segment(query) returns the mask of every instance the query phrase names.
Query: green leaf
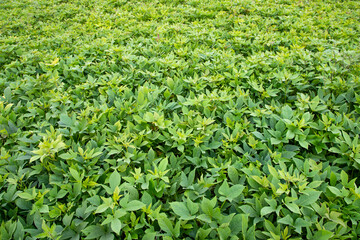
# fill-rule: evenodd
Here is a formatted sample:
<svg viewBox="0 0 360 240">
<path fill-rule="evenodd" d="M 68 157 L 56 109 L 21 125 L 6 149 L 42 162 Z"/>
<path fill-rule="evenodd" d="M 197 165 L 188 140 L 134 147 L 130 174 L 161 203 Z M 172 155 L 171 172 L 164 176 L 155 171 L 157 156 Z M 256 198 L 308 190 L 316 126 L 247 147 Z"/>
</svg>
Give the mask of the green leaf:
<svg viewBox="0 0 360 240">
<path fill-rule="evenodd" d="M 10 87 L 6 87 L 8 88 L 5 88 L 4 93 L 5 98 L 9 103 L 11 101 L 12 97 L 12 92 Z"/>
<path fill-rule="evenodd" d="M 61 210 L 59 208 L 55 208 L 49 212 L 49 216 L 52 218 L 56 218 L 60 216 L 61 214 Z"/>
<path fill-rule="evenodd" d="M 276 211 L 277 210 L 272 207 L 264 207 L 261 209 L 261 213 L 260 211 L 261 216 L 263 216 L 271 213 Z"/>
<path fill-rule="evenodd" d="M 257 212 L 254 209 L 254 208 L 248 205 L 244 205 L 239 207 L 245 214 L 249 214 L 247 215 L 251 217 L 255 217 L 257 216 Z"/>
<path fill-rule="evenodd" d="M 160 227 L 161 229 L 171 236 L 172 236 L 174 231 L 172 222 L 165 216 L 162 216 L 157 219 Z"/>
<path fill-rule="evenodd" d="M 341 192 L 338 188 L 331 186 L 326 187 L 329 189 L 331 193 L 332 193 L 336 196 L 338 197 L 342 196 L 342 193 Z"/>
<path fill-rule="evenodd" d="M 21 198 L 29 201 L 35 199 L 36 195 L 28 193 L 29 192 L 21 192 L 23 193 L 18 193 L 18 196 Z"/>
<path fill-rule="evenodd" d="M 275 227 L 273 223 L 270 221 L 266 219 L 265 220 L 264 226 L 267 231 L 270 232 L 276 233 L 277 232 Z"/>
<path fill-rule="evenodd" d="M 213 213 L 217 200 L 217 198 L 215 197 L 211 200 L 210 200 L 206 198 L 203 199 L 201 203 L 201 208 L 204 213 L 209 216 L 212 217 Z"/>
<path fill-rule="evenodd" d="M 167 172 L 166 171 L 168 164 L 168 158 L 166 158 L 162 160 L 159 164 L 158 169 L 163 172 Z"/>
<path fill-rule="evenodd" d="M 301 214 L 300 210 L 297 204 L 293 203 L 287 203 L 285 204 L 288 209 L 295 213 L 300 214 Z"/>
<path fill-rule="evenodd" d="M 107 204 L 102 204 L 99 206 L 98 207 L 95 212 L 96 213 L 101 213 L 107 210 L 109 207 Z"/>
<path fill-rule="evenodd" d="M 229 186 L 226 180 L 225 180 L 221 186 L 220 186 L 218 190 L 221 195 L 225 195 L 225 197 L 228 193 L 229 194 L 230 187 Z"/>
<path fill-rule="evenodd" d="M 287 225 L 293 226 L 293 222 L 294 224 L 292 217 L 290 215 L 286 215 L 285 217 L 279 219 L 278 222 L 279 223 Z"/>
<path fill-rule="evenodd" d="M 136 211 L 144 207 L 145 206 L 146 206 L 145 204 L 137 200 L 133 200 L 131 201 L 128 203 L 127 203 L 126 207 L 123 208 L 127 211 Z"/>
<path fill-rule="evenodd" d="M 232 201 L 241 194 L 244 189 L 245 189 L 245 186 L 239 185 L 235 185 L 230 188 L 226 180 L 225 180 L 218 190 L 220 194 L 224 196 L 219 198 L 221 202 L 222 201 L 227 200 Z"/>
<path fill-rule="evenodd" d="M 169 204 L 176 215 L 180 216 L 180 219 L 186 220 L 190 220 L 195 218 L 193 215 L 192 217 L 184 202 L 173 202 Z"/>
<path fill-rule="evenodd" d="M 320 240 L 327 240 L 331 238 L 334 234 L 332 232 L 325 230 L 322 229 L 322 230 L 317 231 L 314 235 L 313 239 Z"/>
<path fill-rule="evenodd" d="M 24 237 L 25 233 L 24 228 L 21 222 L 20 221 L 19 219 L 16 224 L 16 231 L 15 231 L 13 236 L 15 240 L 19 240 L 24 239 Z"/>
<path fill-rule="evenodd" d="M 231 233 L 231 229 L 228 227 L 221 227 L 217 228 L 217 229 L 219 237 L 219 239 L 224 240 L 229 238 L 227 237 L 229 237 Z"/>
<path fill-rule="evenodd" d="M 69 226 L 71 223 L 74 213 L 75 212 L 71 212 L 73 213 L 67 214 L 63 217 L 63 221 L 62 219 L 64 225 L 67 226 Z"/>
<path fill-rule="evenodd" d="M 219 142 L 214 141 L 210 143 L 208 147 L 211 149 L 215 149 L 219 148 L 222 144 L 223 143 Z"/>
<path fill-rule="evenodd" d="M 154 240 L 157 234 L 155 233 L 157 232 L 146 232 L 142 239 L 143 240 Z"/>
<path fill-rule="evenodd" d="M 291 119 L 293 116 L 293 110 L 287 105 L 283 107 L 281 111 L 281 116 L 286 119 Z"/>
<path fill-rule="evenodd" d="M 305 194 L 302 195 L 299 199 L 295 201 L 296 204 L 302 206 L 308 206 L 315 202 L 319 199 L 321 192 L 317 191 L 313 190 L 315 191 L 309 191 Z"/>
<path fill-rule="evenodd" d="M 345 186 L 348 184 L 348 176 L 346 172 L 342 170 L 340 175 L 341 179 L 342 185 Z"/>
<path fill-rule="evenodd" d="M 343 133 L 342 131 L 345 142 L 348 146 L 352 146 L 352 142 L 350 137 L 344 130 Z"/>
<path fill-rule="evenodd" d="M 302 227 L 310 227 L 311 225 L 311 223 L 301 218 L 297 218 L 294 225 L 295 227 L 295 231 L 300 234 L 301 234 L 302 230 Z"/>
<path fill-rule="evenodd" d="M 138 95 L 137 100 L 138 105 L 141 106 L 145 104 L 146 102 L 146 100 L 144 90 L 141 86 L 138 91 Z"/>
<path fill-rule="evenodd" d="M 310 188 L 316 188 L 320 186 L 323 182 L 324 181 L 313 181 L 307 186 Z"/>
<path fill-rule="evenodd" d="M 79 174 L 75 169 L 71 168 L 69 168 L 70 173 L 75 180 L 77 181 L 81 181 L 82 180 Z"/>
<path fill-rule="evenodd" d="M 247 215 L 245 214 L 240 215 L 242 216 L 241 226 L 243 235 L 247 233 L 248 229 L 249 220 Z"/>
<path fill-rule="evenodd" d="M 121 177 L 119 173 L 116 170 L 110 175 L 109 180 L 110 187 L 113 191 L 117 186 L 119 186 L 121 181 Z"/>
<path fill-rule="evenodd" d="M 336 174 L 333 172 L 331 172 L 330 177 L 330 185 L 332 186 L 336 185 L 337 179 Z"/>
<path fill-rule="evenodd" d="M 245 188 L 245 186 L 239 184 L 232 186 L 230 189 L 230 194 L 227 196 L 229 199 L 233 199 L 241 195 L 243 191 Z"/>
<path fill-rule="evenodd" d="M 82 231 L 86 236 L 85 240 L 86 239 L 95 239 L 100 237 L 106 234 L 101 226 L 91 225 L 82 230 Z"/>
<path fill-rule="evenodd" d="M 148 112 L 144 114 L 143 119 L 147 122 L 154 122 L 154 115 L 152 113 Z"/>
<path fill-rule="evenodd" d="M 114 218 L 111 223 L 111 228 L 116 234 L 120 234 L 120 233 L 122 226 L 121 221 L 119 219 L 115 218 Z"/>
<path fill-rule="evenodd" d="M 65 126 L 70 127 L 73 125 L 73 122 L 71 118 L 66 114 L 61 114 L 60 117 L 60 124 Z"/>
<path fill-rule="evenodd" d="M 237 235 L 242 231 L 242 215 L 240 214 L 236 214 L 232 219 L 229 225 L 232 234 Z"/>
<path fill-rule="evenodd" d="M 274 138 L 270 138 L 271 143 L 272 145 L 276 145 L 281 143 L 281 140 L 276 139 Z"/>
<path fill-rule="evenodd" d="M 254 133 L 253 131 L 253 135 L 262 140 L 266 140 L 265 139 L 264 135 L 259 132 L 255 131 Z"/>
<path fill-rule="evenodd" d="M 187 207 L 189 210 L 191 215 L 193 215 L 197 213 L 199 209 L 198 203 L 196 203 L 192 202 L 188 197 L 186 204 L 187 202 Z"/>
<path fill-rule="evenodd" d="M 237 183 L 239 178 L 239 174 L 235 167 L 231 166 L 229 166 L 228 169 L 228 175 L 231 181 L 231 182 L 236 183 Z"/>
<path fill-rule="evenodd" d="M 205 228 L 199 228 L 196 234 L 196 239 L 202 239 L 200 240 L 206 239 L 208 235 L 209 235 L 212 230 L 211 228 L 203 229 Z"/>
<path fill-rule="evenodd" d="M 75 158 L 74 157 L 72 154 L 68 153 L 62 153 L 64 154 L 60 154 L 59 157 L 62 159 L 67 160 Z"/>
<path fill-rule="evenodd" d="M 211 217 L 209 215 L 205 214 L 199 214 L 201 215 L 197 216 L 197 219 L 206 223 L 209 223 L 209 225 L 212 221 Z"/>
</svg>

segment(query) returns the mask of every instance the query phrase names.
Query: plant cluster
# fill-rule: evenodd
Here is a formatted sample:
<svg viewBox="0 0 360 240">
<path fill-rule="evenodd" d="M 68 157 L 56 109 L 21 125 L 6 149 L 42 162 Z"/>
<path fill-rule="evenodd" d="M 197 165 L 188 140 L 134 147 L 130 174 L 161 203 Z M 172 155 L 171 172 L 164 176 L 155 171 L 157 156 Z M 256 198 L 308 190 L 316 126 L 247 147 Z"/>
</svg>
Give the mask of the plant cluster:
<svg viewBox="0 0 360 240">
<path fill-rule="evenodd" d="M 0 2 L 0 239 L 145 239 L 247 239 L 293 239 L 358 239 L 360 235 L 360 117 L 360 1 L 222 0 L 147 0 L 143 1 L 109 0 L 7 0 Z"/>
</svg>

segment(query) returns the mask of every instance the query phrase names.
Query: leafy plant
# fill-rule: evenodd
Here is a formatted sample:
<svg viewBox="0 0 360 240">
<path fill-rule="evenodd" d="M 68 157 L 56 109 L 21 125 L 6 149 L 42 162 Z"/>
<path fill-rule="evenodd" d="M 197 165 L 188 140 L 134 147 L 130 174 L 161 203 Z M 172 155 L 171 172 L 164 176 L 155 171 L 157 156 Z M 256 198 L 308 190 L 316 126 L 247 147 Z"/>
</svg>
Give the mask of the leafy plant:
<svg viewBox="0 0 360 240">
<path fill-rule="evenodd" d="M 19 1 L 0 1 L 0 239 L 248 239 L 360 239 L 360 192 L 358 176 L 360 172 L 360 100 L 359 1 L 271 1 L 257 0 L 235 1 L 193 0 L 159 1 L 87 0 L 65 1 Z"/>
</svg>

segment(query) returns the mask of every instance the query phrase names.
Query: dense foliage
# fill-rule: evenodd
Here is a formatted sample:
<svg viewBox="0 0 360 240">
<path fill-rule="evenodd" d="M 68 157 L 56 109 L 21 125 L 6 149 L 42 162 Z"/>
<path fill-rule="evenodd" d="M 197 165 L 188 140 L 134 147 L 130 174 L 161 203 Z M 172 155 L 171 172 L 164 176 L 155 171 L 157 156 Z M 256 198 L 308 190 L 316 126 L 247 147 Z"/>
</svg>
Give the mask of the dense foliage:
<svg viewBox="0 0 360 240">
<path fill-rule="evenodd" d="M 360 129 L 360 1 L 224 0 L 154 0 L 142 1 L 110 0 L 7 0 L 0 3 L 0 239 L 248 239 L 358 239 L 360 235 L 360 143 L 359 139 Z"/>
</svg>

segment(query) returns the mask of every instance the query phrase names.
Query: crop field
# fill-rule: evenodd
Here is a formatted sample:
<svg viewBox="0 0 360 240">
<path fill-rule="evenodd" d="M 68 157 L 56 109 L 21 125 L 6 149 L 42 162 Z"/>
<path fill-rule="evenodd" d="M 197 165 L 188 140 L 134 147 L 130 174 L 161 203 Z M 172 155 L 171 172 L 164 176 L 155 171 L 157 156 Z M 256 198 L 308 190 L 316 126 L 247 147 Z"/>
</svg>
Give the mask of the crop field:
<svg viewBox="0 0 360 240">
<path fill-rule="evenodd" d="M 145 0 L 0 0 L 0 239 L 30 240 L 35 239 L 98 239 L 102 240 L 123 239 L 216 239 L 243 240 L 360 239 L 360 1 L 313 0 Z"/>
</svg>

